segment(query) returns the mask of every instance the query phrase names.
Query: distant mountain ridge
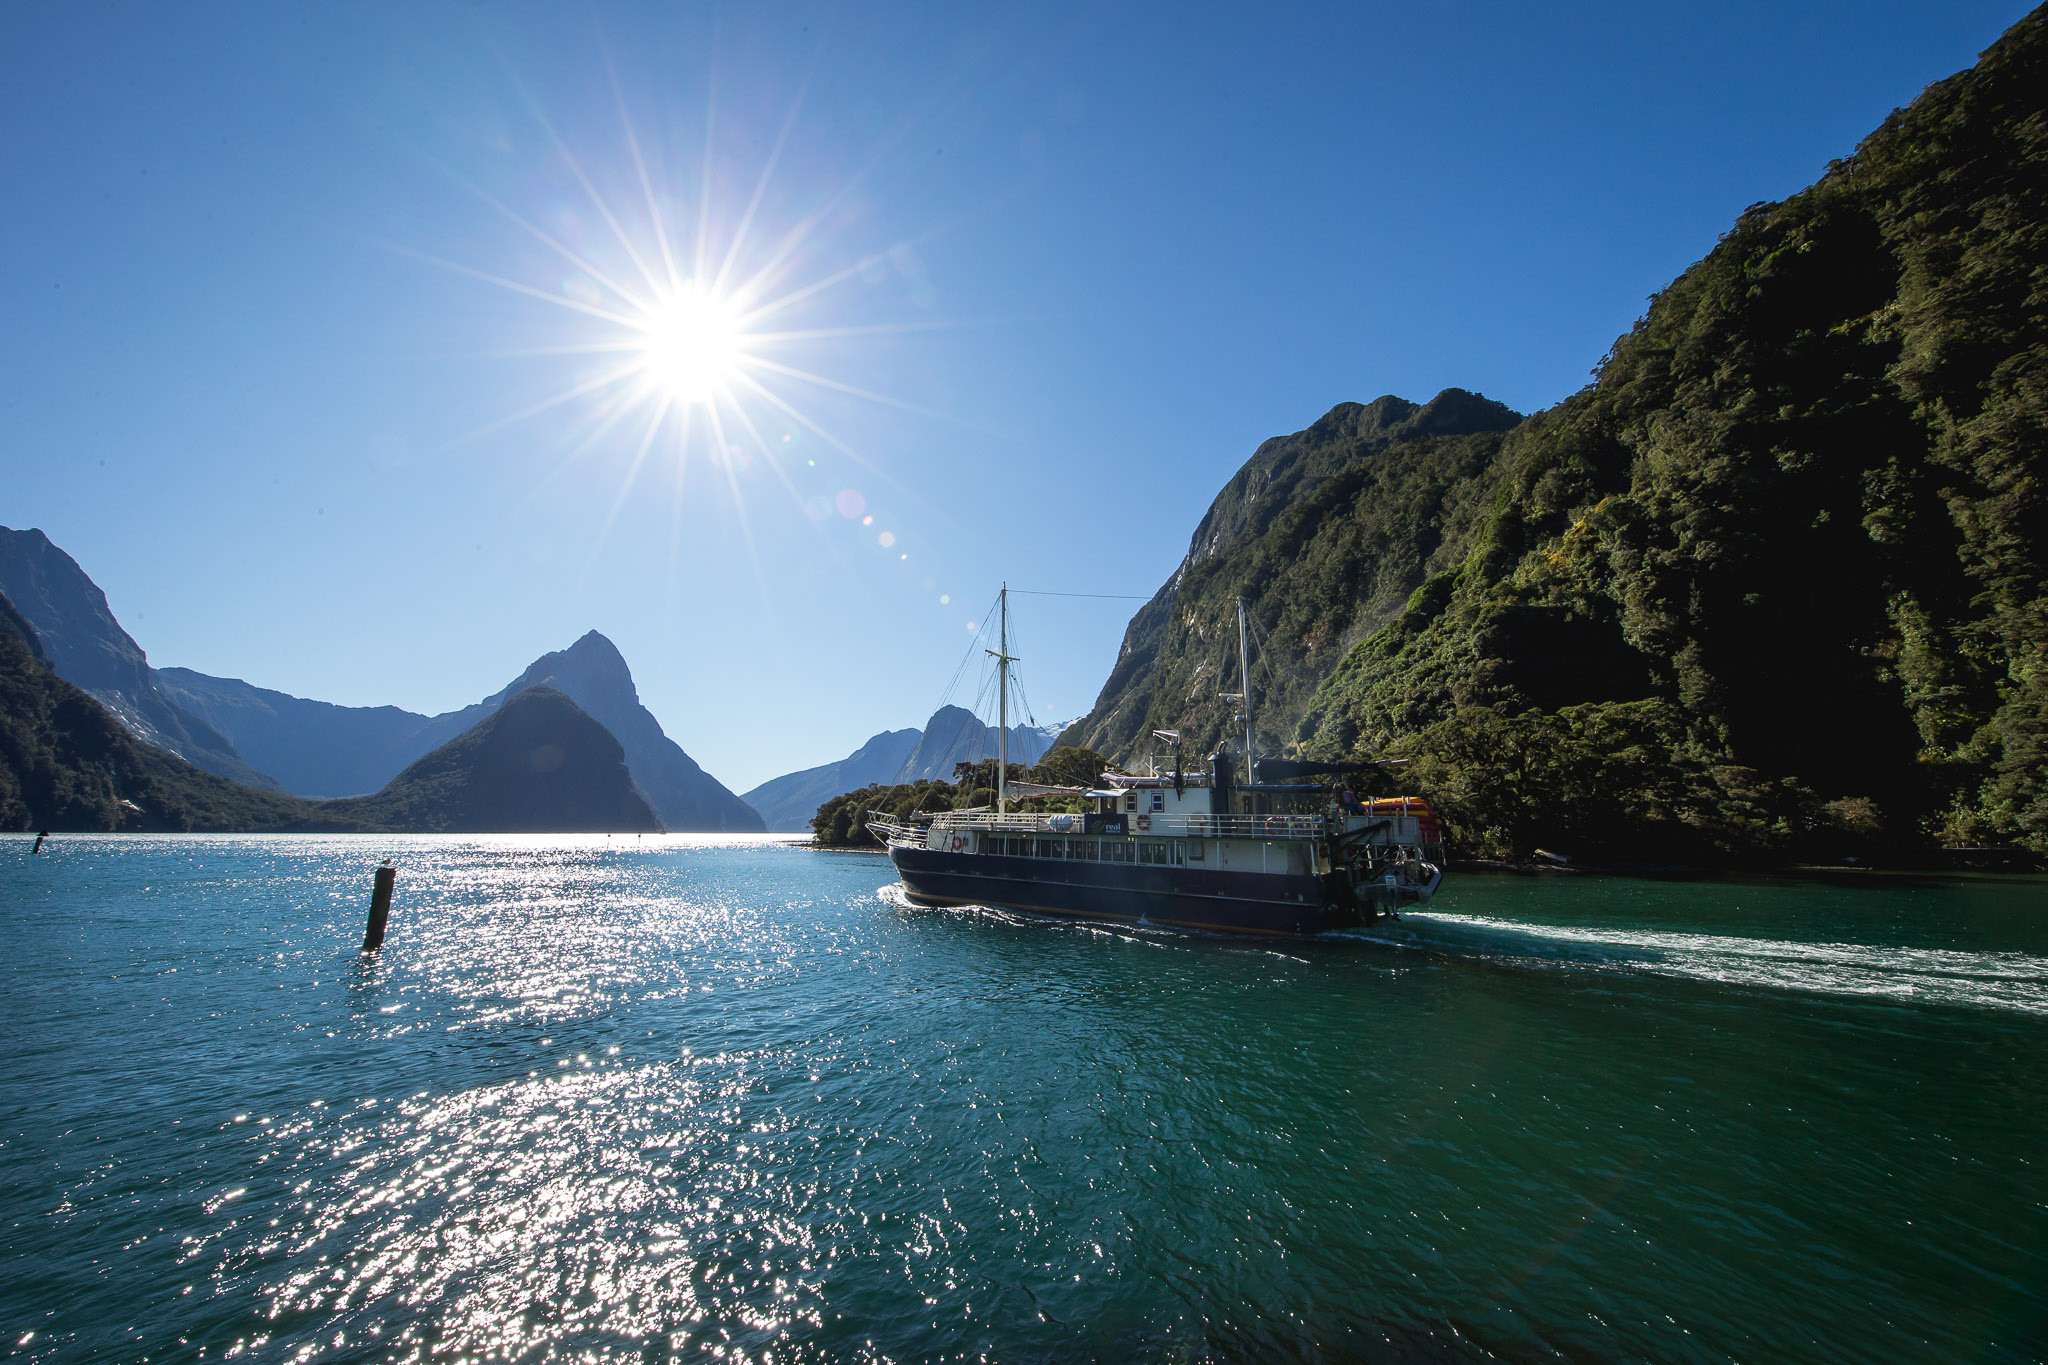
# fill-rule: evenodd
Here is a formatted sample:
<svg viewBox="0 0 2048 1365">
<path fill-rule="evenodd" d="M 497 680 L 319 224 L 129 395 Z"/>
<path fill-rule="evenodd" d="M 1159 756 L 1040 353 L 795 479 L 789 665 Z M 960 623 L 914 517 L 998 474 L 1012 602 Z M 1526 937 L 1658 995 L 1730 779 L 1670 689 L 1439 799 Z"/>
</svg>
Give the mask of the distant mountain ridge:
<svg viewBox="0 0 2048 1365">
<path fill-rule="evenodd" d="M 39 529 L 17 530 L 0 526 L 0 590 L 31 625 L 57 674 L 97 699 L 136 738 L 224 778 L 262 790 L 283 792 L 283 784 L 245 760 L 230 739 L 171 700 L 156 684 L 143 650 L 118 623 L 98 585 Z"/>
<path fill-rule="evenodd" d="M 323 803 L 322 813 L 390 828 L 434 832 L 661 832 L 662 826 L 645 796 L 633 783 L 621 744 L 612 732 L 556 688 L 537 684 L 508 696 L 484 719 L 410 765 L 377 794 Z"/>
<path fill-rule="evenodd" d="M 473 706 L 431 717 L 389 706 L 363 708 L 336 706 L 182 668 L 152 670 L 142 649 L 115 619 L 101 590 L 74 560 L 39 530 L 14 531 L 0 526 L 0 593 L 13 600 L 32 631 L 31 647 L 45 651 L 59 675 L 92 695 L 139 740 L 245 786 L 319 800 L 377 793 L 407 766 L 490 717 L 512 697 L 539 685 L 554 685 L 620 741 L 635 783 L 668 828 L 687 831 L 758 832 L 764 828 L 754 810 L 701 769 L 640 703 L 629 667 L 612 642 L 593 630 L 564 650 L 542 656 L 506 687 Z"/>
<path fill-rule="evenodd" d="M 328 799 L 373 793 L 417 757 L 460 731 L 432 732 L 434 718 L 393 707 L 350 707 L 308 699 L 178 667 L 154 670 L 164 695 L 232 740 L 249 761 L 275 776 L 286 789 L 310 799 Z"/>
<path fill-rule="evenodd" d="M 924 779 L 951 780 L 955 765 L 964 762 L 972 763 L 994 758 L 998 752 L 997 727 L 983 722 L 972 712 L 960 706 L 944 705 L 927 720 L 918 743 L 891 780 L 895 783 L 909 783 Z M 1008 758 L 1011 763 L 1032 764 L 1053 744 L 1053 735 L 1021 724 L 1009 728 Z"/>
<path fill-rule="evenodd" d="M 743 794 L 741 798 L 760 814 L 768 830 L 775 832 L 803 832 L 819 806 L 837 795 L 869 785 L 891 782 L 922 739 L 922 730 L 911 728 L 879 733 L 841 760 L 774 778 Z"/>
<path fill-rule="evenodd" d="M 166 693 L 234 739 L 247 753 L 255 754 L 294 791 L 320 797 L 351 796 L 380 789 L 410 763 L 488 718 L 512 696 L 539 685 L 554 685 L 619 739 L 635 782 L 666 827 L 677 831 L 758 832 L 764 828 L 753 809 L 700 768 L 640 703 L 629 667 L 611 640 L 592 630 L 566 649 L 541 656 L 508 686 L 470 707 L 430 717 L 394 707 L 354 708 L 313 701 L 186 669 L 163 669 L 157 674 Z"/>
<path fill-rule="evenodd" d="M 967 709 L 947 704 L 934 713 L 922 728 L 880 732 L 844 759 L 774 778 L 747 792 L 742 798 L 760 814 L 770 830 L 778 832 L 807 832 L 819 807 L 833 798 L 864 787 L 896 785 L 926 779 L 951 780 L 955 764 L 995 758 L 997 727 L 983 723 Z M 1010 728 L 1009 756 L 1012 763 L 1033 764 L 1052 746 L 1058 727 L 1033 728 L 1021 724 Z"/>
<path fill-rule="evenodd" d="M 623 749 L 609 731 L 554 688 L 534 687 L 517 693 L 479 724 L 424 756 L 374 795 L 324 803 L 239 785 L 134 738 L 98 700 L 62 678 L 50 666 L 31 624 L 0 594 L 0 829 L 63 832 L 654 832 L 662 826 L 626 769 Z"/>
<path fill-rule="evenodd" d="M 627 662 L 608 638 L 592 629 L 566 649 L 542 656 L 505 689 L 479 705 L 496 710 L 510 697 L 541 685 L 558 688 L 618 739 L 635 782 L 663 823 L 673 830 L 708 832 L 763 832 L 764 826 L 755 810 L 703 770 L 679 745 L 667 737 L 656 718 L 641 705 Z M 475 707 L 436 719 L 438 725 L 468 715 Z"/>
</svg>

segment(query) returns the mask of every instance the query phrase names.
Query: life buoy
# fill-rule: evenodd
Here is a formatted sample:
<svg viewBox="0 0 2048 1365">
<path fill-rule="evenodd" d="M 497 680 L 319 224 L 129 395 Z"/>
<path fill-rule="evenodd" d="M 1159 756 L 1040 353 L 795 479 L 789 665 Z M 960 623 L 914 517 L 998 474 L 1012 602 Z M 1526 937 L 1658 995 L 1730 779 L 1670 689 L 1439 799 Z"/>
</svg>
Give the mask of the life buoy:
<svg viewBox="0 0 2048 1365">
<path fill-rule="evenodd" d="M 956 835 L 951 839 L 951 851 L 958 852 L 963 850 L 965 846 L 965 842 L 964 837 Z"/>
<path fill-rule="evenodd" d="M 1137 830 L 1144 831 L 1149 831 L 1151 824 L 1150 818 L 1148 814 L 1139 814 L 1135 822 Z"/>
</svg>

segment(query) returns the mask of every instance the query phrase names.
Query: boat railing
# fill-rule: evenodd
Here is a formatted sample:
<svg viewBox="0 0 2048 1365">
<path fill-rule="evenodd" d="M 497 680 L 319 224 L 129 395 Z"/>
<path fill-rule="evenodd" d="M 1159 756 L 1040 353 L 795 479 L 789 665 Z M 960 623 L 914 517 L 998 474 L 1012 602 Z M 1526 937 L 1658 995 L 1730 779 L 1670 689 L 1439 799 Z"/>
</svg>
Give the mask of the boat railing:
<svg viewBox="0 0 2048 1365">
<path fill-rule="evenodd" d="M 1202 814 L 1172 815 L 1136 813 L 1123 816 L 1126 837 L 1191 837 L 1306 840 L 1323 838 L 1328 830 L 1323 816 L 1306 814 Z M 950 831 L 976 831 L 1000 834 L 1066 836 L 1087 834 L 1085 817 L 1076 813 L 999 813 L 984 812 L 943 812 L 913 818 Z"/>
</svg>

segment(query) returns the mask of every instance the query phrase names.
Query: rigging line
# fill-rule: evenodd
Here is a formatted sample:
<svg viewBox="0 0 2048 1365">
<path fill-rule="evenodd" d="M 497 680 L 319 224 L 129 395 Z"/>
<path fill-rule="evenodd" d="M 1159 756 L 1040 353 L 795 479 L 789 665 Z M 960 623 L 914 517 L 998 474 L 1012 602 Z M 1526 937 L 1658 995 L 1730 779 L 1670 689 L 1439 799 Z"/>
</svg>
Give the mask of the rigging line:
<svg viewBox="0 0 2048 1365">
<path fill-rule="evenodd" d="M 1019 649 L 1019 656 L 1013 656 L 1013 662 L 1009 672 L 1010 690 L 1023 714 L 1025 723 L 1031 728 L 1036 728 L 1037 722 L 1026 697 L 1021 663 L 1024 650 L 1015 620 L 1010 623 L 1010 647 Z"/>
<path fill-rule="evenodd" d="M 1150 597 L 1135 595 L 1065 592 L 1018 589 L 1009 589 L 1014 594 L 1033 595 L 1091 599 L 1149 601 Z"/>
<path fill-rule="evenodd" d="M 1254 618 L 1248 612 L 1247 621 L 1250 627 L 1253 641 L 1258 653 L 1259 661 L 1272 685 L 1277 688 L 1280 682 L 1270 660 L 1266 637 L 1260 630 Z"/>
<path fill-rule="evenodd" d="M 953 676 L 941 696 L 935 711 L 949 702 L 987 633 L 986 628 L 990 618 L 988 612 L 983 613 L 977 629 Z M 990 611 L 998 604 L 992 602 Z"/>
</svg>

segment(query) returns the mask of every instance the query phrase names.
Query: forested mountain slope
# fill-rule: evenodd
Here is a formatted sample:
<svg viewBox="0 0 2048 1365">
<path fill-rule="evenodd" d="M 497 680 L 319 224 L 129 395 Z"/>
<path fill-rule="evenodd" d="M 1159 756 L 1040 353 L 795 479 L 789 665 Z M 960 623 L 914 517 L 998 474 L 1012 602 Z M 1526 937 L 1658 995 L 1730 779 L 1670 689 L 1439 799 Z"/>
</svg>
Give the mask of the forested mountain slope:
<svg viewBox="0 0 2048 1365">
<path fill-rule="evenodd" d="M 1326 526 L 1290 545 L 1244 539 L 1203 569 L 1258 601 L 1276 677 L 1260 693 L 1280 739 L 1317 756 L 1407 755 L 1416 763 L 1400 780 L 1441 800 L 1466 852 L 1522 853 L 1539 843 L 1580 856 L 1742 860 L 1909 852 L 1941 842 L 2005 841 L 2048 855 L 2048 135 L 2048 20 L 2040 9 L 2013 27 L 1971 70 L 1930 87 L 1804 193 L 1747 210 L 1712 253 L 1665 289 L 1578 394 L 1446 465 L 1420 495 L 1433 521 L 1388 563 L 1369 550 L 1340 569 L 1343 607 L 1295 608 L 1311 550 L 1343 534 Z M 1192 635 L 1192 615 L 1164 593 L 1137 620 L 1086 738 L 1124 758 L 1147 727 L 1178 722 L 1207 740 L 1218 728 L 1215 642 Z M 1396 617 L 1333 661 L 1322 647 L 1347 623 L 1375 624 L 1369 605 L 1417 561 L 1429 571 Z M 1370 498 L 1323 509 L 1320 520 L 1367 521 L 1382 513 Z M 1128 673 L 1155 677 L 1150 695 L 1118 681 Z M 1143 722 L 1116 722 L 1118 706 L 1143 707 Z"/>
<path fill-rule="evenodd" d="M 173 702 L 159 689 L 142 649 L 113 616 L 103 592 L 69 555 L 38 529 L 16 530 L 0 525 L 0 589 L 35 630 L 48 662 L 63 678 L 97 698 L 135 738 L 237 783 L 280 792 L 284 789 L 273 777 L 251 766 L 224 735 Z"/>
<path fill-rule="evenodd" d="M 1403 750 L 1464 814 L 1468 835 L 1500 849 L 1551 836 L 1593 848 L 1795 852 L 2000 839 L 2048 853 L 2048 469 L 2048 15 L 2037 9 L 1964 73 L 1929 88 L 1803 194 L 1749 210 L 1710 255 L 1664 291 L 1581 393 L 1512 433 L 1502 445 L 1498 502 L 1469 554 L 1422 590 L 1400 620 L 1354 650 L 1314 697 L 1297 737 L 1323 753 Z"/>
<path fill-rule="evenodd" d="M 1503 432 L 1521 420 L 1514 411 L 1463 390 L 1449 388 L 1423 407 L 1390 395 L 1366 405 L 1343 403 L 1304 431 L 1266 441 L 1217 497 L 1197 529 L 1180 568 L 1130 622 L 1113 672 L 1092 710 L 1059 738 L 1129 762 L 1154 728 L 1180 728 L 1192 751 L 1207 752 L 1230 728 L 1236 705 L 1217 695 L 1239 689 L 1234 598 L 1241 594 L 1267 634 L 1266 706 L 1276 715 L 1298 715 L 1313 687 L 1355 641 L 1392 618 L 1421 579 L 1461 551 L 1488 508 L 1486 477 Z"/>
<path fill-rule="evenodd" d="M 313 802 L 235 784 L 134 739 L 98 700 L 59 676 L 49 665 L 38 639 L 6 598 L 0 596 L 0 830 L 103 831 L 267 830 L 287 828 L 358 829 L 360 822 L 323 813 Z"/>
</svg>

